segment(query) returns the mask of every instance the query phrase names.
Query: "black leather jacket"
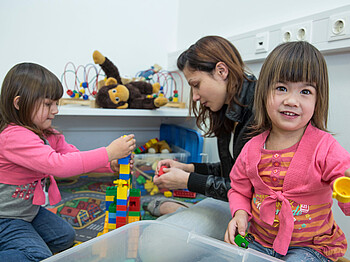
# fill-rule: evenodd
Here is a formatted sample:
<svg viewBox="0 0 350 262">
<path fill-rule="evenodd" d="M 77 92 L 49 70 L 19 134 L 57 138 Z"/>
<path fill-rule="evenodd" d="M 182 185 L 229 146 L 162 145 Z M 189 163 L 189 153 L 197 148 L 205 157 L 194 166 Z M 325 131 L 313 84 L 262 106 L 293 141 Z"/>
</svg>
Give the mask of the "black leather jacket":
<svg viewBox="0 0 350 262">
<path fill-rule="evenodd" d="M 198 193 L 218 199 L 228 201 L 227 194 L 228 190 L 231 188 L 229 175 L 233 165 L 245 143 L 249 140 L 246 136 L 247 127 L 253 119 L 253 114 L 252 110 L 253 104 L 256 79 L 253 75 L 247 77 L 252 81 L 245 80 L 243 84 L 242 91 L 239 98 L 240 103 L 247 106 L 245 108 L 234 103 L 232 111 L 229 106 L 226 112 L 226 117 L 238 123 L 234 131 L 233 150 L 233 158 L 231 155 L 229 149 L 231 134 L 228 134 L 217 137 L 217 143 L 220 162 L 216 163 L 194 163 L 195 171 L 190 173 L 190 175 L 187 186 L 190 191 Z"/>
</svg>

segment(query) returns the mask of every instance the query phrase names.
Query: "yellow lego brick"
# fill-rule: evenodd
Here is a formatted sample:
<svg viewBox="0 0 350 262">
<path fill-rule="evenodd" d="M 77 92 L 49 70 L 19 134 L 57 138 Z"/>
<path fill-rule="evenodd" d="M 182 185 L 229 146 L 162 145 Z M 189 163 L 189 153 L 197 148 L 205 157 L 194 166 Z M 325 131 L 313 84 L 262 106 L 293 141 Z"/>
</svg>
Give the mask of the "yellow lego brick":
<svg viewBox="0 0 350 262">
<path fill-rule="evenodd" d="M 137 222 L 135 221 L 140 221 L 140 217 L 137 217 L 129 216 L 128 221 L 128 223 Z"/>
<path fill-rule="evenodd" d="M 112 201 L 113 203 L 114 199 L 114 196 L 106 196 L 105 199 L 105 201 Z"/>
<path fill-rule="evenodd" d="M 108 223 L 108 229 L 116 229 L 116 224 L 114 224 Z"/>
<path fill-rule="evenodd" d="M 172 192 L 170 191 L 166 191 L 163 193 L 165 197 L 172 197 Z"/>
<path fill-rule="evenodd" d="M 144 183 L 144 188 L 149 192 L 153 189 L 154 185 L 154 184 L 151 180 L 147 180 L 145 184 Z"/>
<path fill-rule="evenodd" d="M 129 188 L 127 187 L 120 187 L 122 188 L 118 188 L 117 193 L 117 199 L 122 199 L 127 200 L 129 195 Z"/>
<path fill-rule="evenodd" d="M 119 173 L 122 174 L 130 174 L 130 164 L 126 165 L 122 164 L 120 164 Z"/>
</svg>

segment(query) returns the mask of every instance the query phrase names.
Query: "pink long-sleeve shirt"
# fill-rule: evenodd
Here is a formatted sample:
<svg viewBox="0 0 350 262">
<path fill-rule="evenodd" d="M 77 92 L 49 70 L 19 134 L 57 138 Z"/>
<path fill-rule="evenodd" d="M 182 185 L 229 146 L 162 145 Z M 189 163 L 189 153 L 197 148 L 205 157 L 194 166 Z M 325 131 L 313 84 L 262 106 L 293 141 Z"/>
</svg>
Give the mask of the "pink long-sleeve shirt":
<svg viewBox="0 0 350 262">
<path fill-rule="evenodd" d="M 48 177 L 51 182 L 49 193 L 50 204 L 53 205 L 57 203 L 61 200 L 60 194 L 53 176 L 64 178 L 89 172 L 113 172 L 109 166 L 108 156 L 105 146 L 94 150 L 80 152 L 77 148 L 66 142 L 63 135 L 60 134 L 47 136 L 48 145 L 33 132 L 23 127 L 15 125 L 8 125 L 0 134 L 0 183 L 12 185 L 22 185 L 34 182 L 38 182 L 34 191 L 33 204 L 37 205 L 41 205 L 45 203 L 45 196 L 40 181 L 44 178 Z"/>
<path fill-rule="evenodd" d="M 283 184 L 282 191 L 275 191 L 263 182 L 258 172 L 258 165 L 261 159 L 261 152 L 269 132 L 265 132 L 251 139 L 245 146 L 239 156 L 230 174 L 231 182 L 231 188 L 228 193 L 228 197 L 232 214 L 233 216 L 237 210 L 245 210 L 249 215 L 249 219 L 256 219 L 252 216 L 251 207 L 253 193 L 251 189 L 254 187 L 255 194 L 267 195 L 260 207 L 260 219 L 269 225 L 273 225 L 276 213 L 276 203 L 280 201 L 281 207 L 278 215 L 280 223 L 277 235 L 273 243 L 273 247 L 276 252 L 286 255 L 294 230 L 294 218 L 289 200 L 308 205 L 319 205 L 328 203 L 332 203 L 332 186 L 335 179 L 344 175 L 345 170 L 350 169 L 350 154 L 343 148 L 339 144 L 330 134 L 322 131 L 314 127 L 310 124 L 307 128 L 300 142 L 286 173 Z M 339 205 L 346 215 L 350 215 L 350 203 Z"/>
</svg>

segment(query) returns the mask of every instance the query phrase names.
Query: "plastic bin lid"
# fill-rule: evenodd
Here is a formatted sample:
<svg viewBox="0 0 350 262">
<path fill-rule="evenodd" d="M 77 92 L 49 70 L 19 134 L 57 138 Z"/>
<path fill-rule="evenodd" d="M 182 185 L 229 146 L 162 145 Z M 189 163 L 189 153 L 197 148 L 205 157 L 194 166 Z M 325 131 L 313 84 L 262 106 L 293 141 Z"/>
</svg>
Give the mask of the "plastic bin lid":
<svg viewBox="0 0 350 262">
<path fill-rule="evenodd" d="M 201 154 L 203 149 L 203 138 L 199 132 L 195 130 L 175 125 L 169 124 L 161 124 L 160 129 L 160 140 L 166 140 L 170 144 L 172 144 L 184 149 L 191 154 L 187 160 L 187 163 L 194 162 L 198 163 L 202 162 L 202 158 Z"/>
</svg>

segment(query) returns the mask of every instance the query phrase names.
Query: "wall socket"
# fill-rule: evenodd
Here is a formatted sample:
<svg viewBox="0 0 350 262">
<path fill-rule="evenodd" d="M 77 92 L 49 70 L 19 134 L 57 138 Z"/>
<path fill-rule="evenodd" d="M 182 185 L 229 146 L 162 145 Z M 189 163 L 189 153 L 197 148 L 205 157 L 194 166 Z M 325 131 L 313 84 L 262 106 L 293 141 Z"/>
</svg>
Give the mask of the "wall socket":
<svg viewBox="0 0 350 262">
<path fill-rule="evenodd" d="M 350 19 L 350 13 L 343 13 L 341 14 L 332 16 L 329 18 L 328 35 L 328 41 L 332 41 L 350 38 L 350 23 L 349 25 Z"/>
<path fill-rule="evenodd" d="M 255 41 L 255 54 L 262 53 L 268 52 L 269 42 L 269 32 L 262 32 L 264 33 L 260 33 L 256 34 Z"/>
<path fill-rule="evenodd" d="M 281 33 L 282 31 L 282 35 L 281 38 L 282 42 L 299 41 L 306 41 L 311 43 L 312 31 L 312 25 L 311 21 L 307 21 L 307 22 L 297 24 L 282 28 Z"/>
</svg>

